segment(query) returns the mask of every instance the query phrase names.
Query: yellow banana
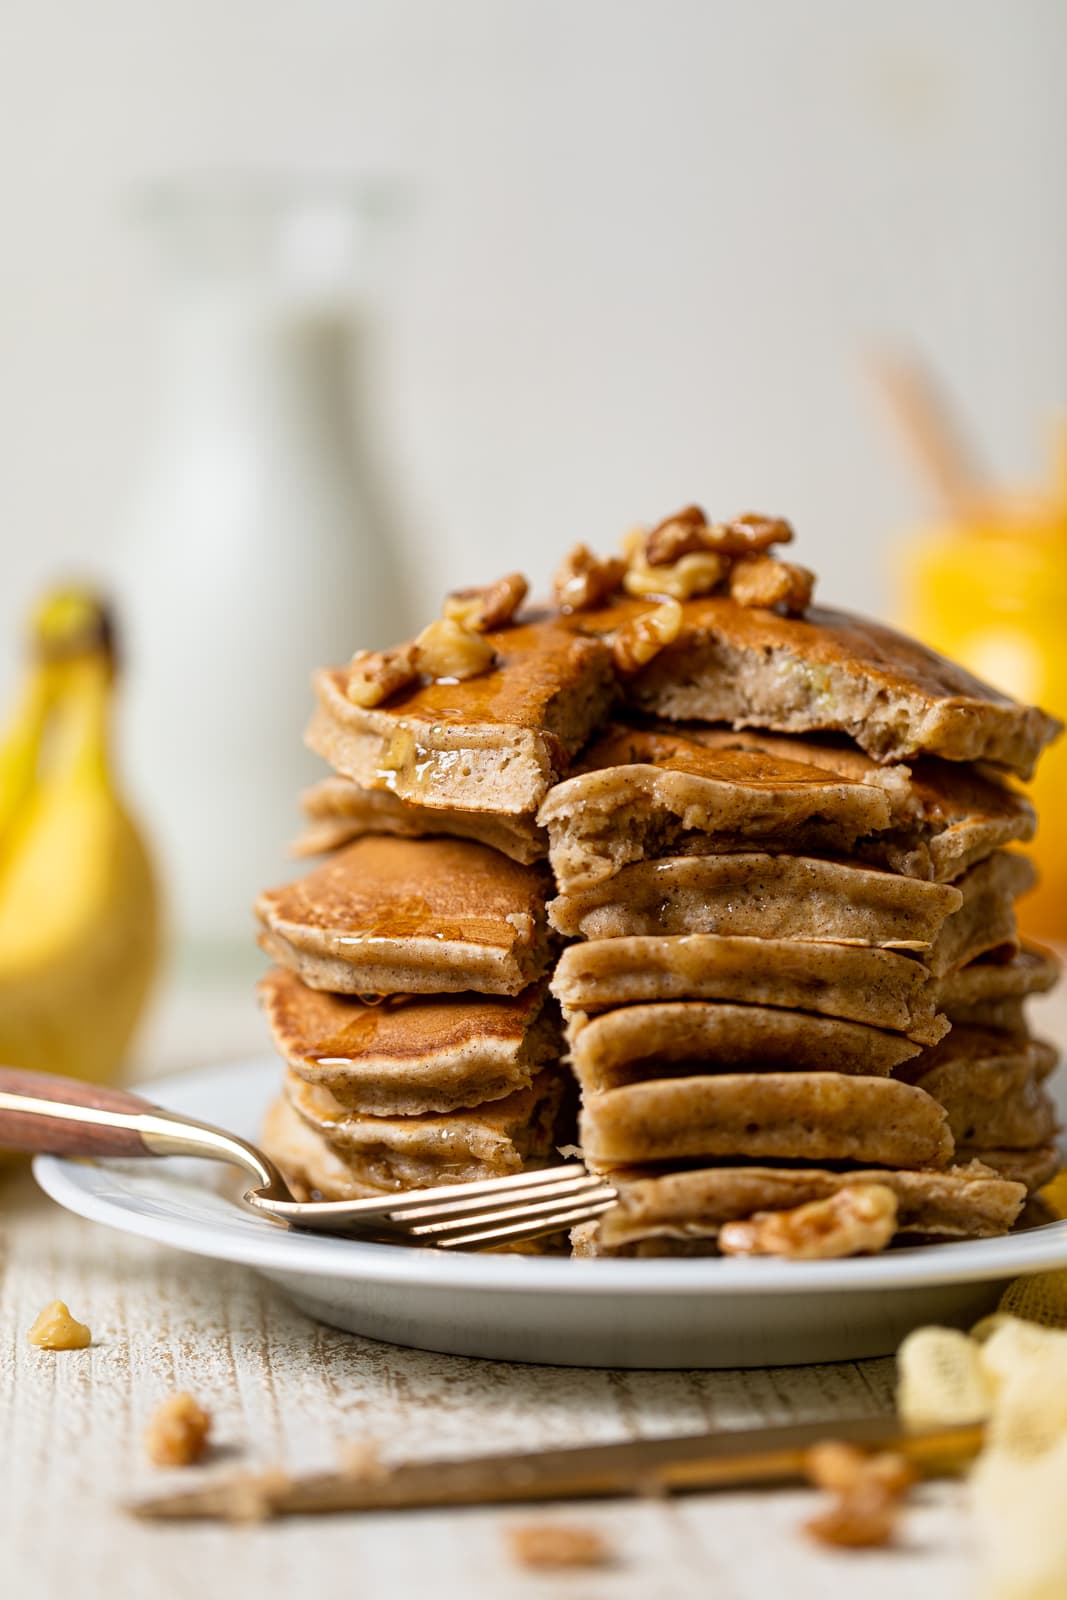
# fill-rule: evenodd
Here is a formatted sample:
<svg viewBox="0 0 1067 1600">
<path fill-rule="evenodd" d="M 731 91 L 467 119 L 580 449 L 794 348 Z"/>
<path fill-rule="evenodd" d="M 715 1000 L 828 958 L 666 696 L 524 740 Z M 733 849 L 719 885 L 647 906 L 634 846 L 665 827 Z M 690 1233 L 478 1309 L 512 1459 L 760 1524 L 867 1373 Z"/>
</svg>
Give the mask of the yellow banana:
<svg viewBox="0 0 1067 1600">
<path fill-rule="evenodd" d="M 36 660 L 6 740 L 0 743 L 0 1062 L 102 1081 L 115 1075 L 141 1012 L 157 965 L 159 943 L 157 886 L 145 846 L 115 787 L 110 760 L 109 735 L 114 662 L 106 611 L 92 596 L 74 590 L 52 596 L 36 615 Z"/>
</svg>

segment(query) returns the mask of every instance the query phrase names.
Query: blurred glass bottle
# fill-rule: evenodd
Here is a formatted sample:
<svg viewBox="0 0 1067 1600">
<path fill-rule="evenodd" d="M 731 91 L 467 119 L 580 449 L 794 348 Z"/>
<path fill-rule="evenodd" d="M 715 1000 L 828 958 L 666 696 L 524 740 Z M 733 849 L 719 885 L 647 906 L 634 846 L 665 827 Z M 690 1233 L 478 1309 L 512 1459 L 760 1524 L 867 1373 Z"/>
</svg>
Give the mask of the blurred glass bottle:
<svg viewBox="0 0 1067 1600">
<path fill-rule="evenodd" d="M 902 626 L 995 686 L 1024 701 L 1038 704 L 1067 721 L 1067 501 L 1003 498 L 961 519 L 949 520 L 918 531 L 899 545 L 896 562 Z M 1033 851 L 1041 872 L 1040 886 L 1020 904 L 1020 923 L 1026 932 L 1049 938 L 1067 938 L 1067 836 L 1061 822 L 1067 790 L 1067 736 L 1045 752 L 1029 790 L 1039 813 L 1039 831 Z"/>
<path fill-rule="evenodd" d="M 217 181 L 166 184 L 145 196 L 138 213 L 153 239 L 162 269 L 160 400 L 153 442 L 139 477 L 125 528 L 118 582 L 130 636 L 128 759 L 133 784 L 158 841 L 179 947 L 211 963 L 238 961 L 250 948 L 250 905 L 257 891 L 290 871 L 284 851 L 297 819 L 297 794 L 319 770 L 302 747 L 302 733 L 313 704 L 308 680 L 314 667 L 402 637 L 408 623 L 396 553 L 361 442 L 358 410 L 359 348 L 353 289 L 380 223 L 393 210 L 388 192 L 347 186 Z"/>
</svg>

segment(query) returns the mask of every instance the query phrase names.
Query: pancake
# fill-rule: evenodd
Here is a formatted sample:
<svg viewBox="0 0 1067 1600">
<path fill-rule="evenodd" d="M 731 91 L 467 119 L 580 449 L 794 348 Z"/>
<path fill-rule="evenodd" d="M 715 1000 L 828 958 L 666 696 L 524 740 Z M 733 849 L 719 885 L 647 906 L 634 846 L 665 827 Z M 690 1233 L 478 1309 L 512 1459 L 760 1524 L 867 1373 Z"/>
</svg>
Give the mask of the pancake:
<svg viewBox="0 0 1067 1600">
<path fill-rule="evenodd" d="M 825 1198 L 846 1186 L 874 1182 L 890 1187 L 898 1198 L 898 1233 L 954 1238 L 980 1238 L 1001 1235 L 1010 1229 L 1024 1204 L 1026 1189 L 977 1162 L 939 1170 L 872 1170 L 830 1171 L 811 1167 L 719 1166 L 655 1175 L 636 1170 L 612 1173 L 620 1203 L 597 1223 L 585 1226 L 597 1248 L 584 1253 L 600 1253 L 652 1239 L 713 1243 L 723 1223 L 748 1217 L 757 1211 L 782 1210 Z"/>
<path fill-rule="evenodd" d="M 637 1083 L 587 1098 L 580 1116 L 581 1142 L 587 1162 L 598 1171 L 631 1164 L 713 1157 L 859 1162 L 896 1167 L 945 1166 L 953 1158 L 953 1142 L 944 1109 L 920 1088 L 887 1078 L 855 1077 L 831 1073 L 773 1072 L 758 1074 L 728 1074 Z"/>
<path fill-rule="evenodd" d="M 999 851 L 975 866 L 956 882 L 964 900 L 962 906 L 944 922 L 931 948 L 923 957 L 924 962 L 937 977 L 943 977 L 994 951 L 1001 957 L 1018 954 L 1019 946 L 1014 902 L 1032 889 L 1037 880 L 1036 869 L 1030 859 L 1016 852 Z"/>
<path fill-rule="evenodd" d="M 1031 994 L 1047 992 L 1057 983 L 1061 967 L 1054 954 L 1040 946 L 1025 943 L 1010 960 L 980 959 L 941 978 L 937 984 L 937 1001 L 953 1023 L 967 1023 L 1009 1028 L 1021 1017 L 1021 1001 Z"/>
<path fill-rule="evenodd" d="M 573 1068 L 584 1093 L 591 1094 L 653 1077 L 692 1076 L 704 1072 L 760 1069 L 840 1072 L 870 1076 L 887 1076 L 920 1050 L 904 1036 L 836 1018 L 756 1005 L 734 1005 L 690 1001 L 626 1006 L 583 1020 L 571 1019 L 570 1048 Z"/>
<path fill-rule="evenodd" d="M 928 953 L 940 933 L 962 915 L 964 878 L 959 888 L 911 879 L 834 860 L 748 851 L 732 854 L 671 857 L 628 864 L 606 881 L 562 893 L 548 905 L 550 925 L 566 937 L 592 939 L 697 933 L 866 944 Z M 979 939 L 975 954 L 990 947 Z"/>
<path fill-rule="evenodd" d="M 260 995 L 276 1048 L 293 1071 L 307 1082 L 325 1087 L 345 1108 L 373 1115 L 411 1115 L 429 1111 L 442 1112 L 499 1099 L 528 1086 L 542 1065 L 559 1060 L 561 1044 L 558 1018 L 540 986 L 532 986 L 516 998 L 466 994 L 407 998 L 398 1006 L 388 1001 L 372 1006 L 356 996 L 339 996 L 310 989 L 289 971 L 274 969 L 260 981 Z"/>
<path fill-rule="evenodd" d="M 881 766 L 853 745 L 839 739 L 684 726 L 685 737 L 714 749 L 762 751 L 775 758 L 799 761 L 852 781 L 883 788 L 892 811 L 889 828 L 857 843 L 854 854 L 864 861 L 902 875 L 951 883 L 970 867 L 1005 845 L 1032 840 L 1036 831 L 1036 813 L 1027 797 L 994 776 L 968 765 L 925 755 L 910 760 L 908 765 Z"/>
<path fill-rule="evenodd" d="M 418 805 L 514 815 L 534 812 L 551 786 L 605 716 L 616 691 L 610 652 L 604 642 L 584 636 L 561 620 L 538 614 L 483 636 L 498 654 L 493 669 L 461 682 L 441 681 L 415 687 L 374 708 L 358 707 L 346 698 L 347 669 L 326 669 L 315 676 L 318 707 L 306 735 L 309 746 L 339 773 L 366 787 L 383 788 Z"/>
<path fill-rule="evenodd" d="M 759 751 L 717 750 L 669 733 L 614 726 L 582 758 L 580 771 L 551 790 L 537 819 L 549 833 L 549 857 L 559 888 L 567 893 L 602 881 L 630 862 L 663 857 L 765 847 L 801 852 L 848 852 L 860 836 L 887 827 L 892 812 L 882 789 Z"/>
<path fill-rule="evenodd" d="M 1056 1131 L 1055 1108 L 1041 1084 L 1058 1064 L 1058 1051 L 1044 1041 L 1001 1034 L 994 1030 L 963 1026 L 954 1028 L 942 1042 L 899 1068 L 901 1079 L 918 1085 L 945 1107 L 954 1139 L 959 1147 L 997 1147 L 1025 1149 L 1047 1144 Z"/>
<path fill-rule="evenodd" d="M 463 992 L 516 995 L 543 974 L 549 955 L 543 874 L 538 867 L 520 865 L 481 844 L 449 839 L 406 840 L 368 835 L 351 843 L 301 880 L 261 895 L 256 905 L 262 949 L 312 987 L 337 993 L 370 995 Z"/>
<path fill-rule="evenodd" d="M 328 777 L 304 792 L 301 802 L 309 824 L 292 849 L 300 858 L 328 853 L 368 833 L 408 838 L 442 835 L 470 839 L 494 848 L 513 860 L 527 865 L 547 855 L 547 837 L 530 816 L 516 816 L 442 808 L 429 808 L 406 801 L 386 789 L 367 789 L 343 777 Z"/>
<path fill-rule="evenodd" d="M 565 1086 L 560 1073 L 546 1069 L 527 1088 L 481 1107 L 441 1114 L 400 1117 L 370 1117 L 347 1111 L 324 1087 L 306 1084 L 290 1072 L 283 1091 L 292 1108 L 342 1165 L 352 1183 L 382 1191 L 477 1181 L 521 1171 L 528 1161 L 542 1161 L 553 1153 L 557 1136 L 556 1125 Z"/>
<path fill-rule="evenodd" d="M 976 1149 L 965 1147 L 956 1153 L 959 1160 L 978 1160 L 1011 1181 L 1022 1183 L 1030 1193 L 1034 1193 L 1054 1178 L 1063 1165 L 1063 1158 L 1053 1144 L 1027 1149 L 1000 1149 L 996 1148 Z"/>
<path fill-rule="evenodd" d="M 920 1043 L 933 1044 L 947 1031 L 948 1023 L 936 1012 L 937 985 L 923 964 L 905 954 L 872 948 L 777 939 L 727 938 L 711 935 L 608 938 L 569 946 L 562 954 L 549 987 L 569 1011 L 592 1012 L 660 1000 L 718 1000 L 805 1010 L 901 1032 Z"/>
<path fill-rule="evenodd" d="M 884 625 L 837 611 L 812 606 L 802 618 L 742 605 L 727 597 L 709 596 L 684 602 L 682 632 L 625 685 L 629 702 L 640 710 L 674 721 L 696 720 L 790 732 L 832 731 L 848 734 L 865 752 L 880 761 L 900 761 L 923 752 L 962 762 L 989 762 L 1029 779 L 1039 754 L 1062 730 L 1058 720 L 1035 707 L 1020 705 L 930 649 Z M 607 636 L 649 603 L 621 599 L 606 609 L 573 618 L 587 633 Z"/>
</svg>

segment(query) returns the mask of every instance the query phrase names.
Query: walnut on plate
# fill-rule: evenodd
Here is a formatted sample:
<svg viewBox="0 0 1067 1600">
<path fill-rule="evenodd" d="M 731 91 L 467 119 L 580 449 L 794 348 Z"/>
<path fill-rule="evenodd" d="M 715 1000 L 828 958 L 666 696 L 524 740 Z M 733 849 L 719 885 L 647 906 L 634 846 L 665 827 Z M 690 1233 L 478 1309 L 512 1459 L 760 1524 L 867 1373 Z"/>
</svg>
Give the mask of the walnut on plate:
<svg viewBox="0 0 1067 1600">
<path fill-rule="evenodd" d="M 626 561 L 617 557 L 598 557 L 586 544 L 580 543 L 572 548 L 558 568 L 553 578 L 553 593 L 558 607 L 565 613 L 595 609 L 620 587 L 626 570 Z"/>
<path fill-rule="evenodd" d="M 452 591 L 446 596 L 443 608 L 444 618 L 455 622 L 470 631 L 481 633 L 502 627 L 509 623 L 528 593 L 528 582 L 521 573 L 513 572 L 486 586 L 465 588 Z"/>
<path fill-rule="evenodd" d="M 829 1259 L 879 1251 L 888 1244 L 896 1229 L 898 1205 L 894 1191 L 882 1183 L 846 1185 L 828 1197 L 785 1210 L 758 1212 L 748 1218 L 723 1224 L 718 1237 L 719 1250 L 728 1255 L 770 1255 L 799 1260 Z"/>
</svg>

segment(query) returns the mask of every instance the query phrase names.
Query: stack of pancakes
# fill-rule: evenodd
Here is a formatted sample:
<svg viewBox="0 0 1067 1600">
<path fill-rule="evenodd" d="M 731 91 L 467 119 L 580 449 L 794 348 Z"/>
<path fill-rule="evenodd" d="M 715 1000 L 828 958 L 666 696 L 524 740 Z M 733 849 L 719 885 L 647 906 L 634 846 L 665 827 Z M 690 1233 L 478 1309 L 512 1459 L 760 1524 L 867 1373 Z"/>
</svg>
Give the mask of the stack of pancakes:
<svg viewBox="0 0 1067 1600">
<path fill-rule="evenodd" d="M 620 1205 L 575 1238 L 581 1254 L 699 1252 L 726 1248 L 724 1228 L 869 1190 L 888 1204 L 874 1249 L 898 1234 L 955 1239 L 1004 1232 L 1056 1167 L 1054 1109 L 1043 1084 L 1057 1057 L 1027 1030 L 1022 1001 L 1056 980 L 1051 957 L 1018 941 L 1014 903 L 1034 881 L 1029 861 L 1011 847 L 1033 836 L 1035 813 L 1011 779 L 1026 776 L 1058 725 L 1038 710 L 1017 705 L 893 630 L 820 609 L 798 616 L 713 593 L 673 602 L 676 626 L 637 662 L 617 645 L 655 602 L 614 592 L 581 609 L 528 613 L 485 633 L 492 665 L 463 681 L 414 679 L 372 706 L 352 702 L 344 668 L 320 673 L 309 741 L 336 772 L 308 795 L 305 851 L 328 853 L 306 879 L 260 898 L 261 943 L 279 965 L 263 982 L 267 1015 L 289 1072 L 266 1129 L 267 1148 L 304 1191 L 333 1197 L 501 1174 L 547 1158 L 572 1135 L 554 995 L 563 1008 L 566 1053 L 581 1092 L 580 1140 L 587 1163 L 615 1182 Z"/>
<path fill-rule="evenodd" d="M 304 878 L 259 897 L 260 944 L 277 964 L 260 985 L 268 1022 L 287 1069 L 282 1095 L 269 1111 L 263 1142 L 299 1192 L 339 1199 L 507 1175 L 552 1157 L 560 1139 L 573 1139 L 571 1077 L 563 1065 L 558 1011 L 546 988 L 554 948 L 545 914 L 552 887 L 535 813 L 553 778 L 605 716 L 614 687 L 606 646 L 549 623 L 508 629 L 506 671 L 460 684 L 425 683 L 404 700 L 403 712 L 354 707 L 344 695 L 344 672 L 323 672 L 317 684 L 322 705 L 309 738 L 337 771 L 305 796 L 308 827 L 300 850 L 327 858 Z M 470 744 L 472 702 L 481 702 L 477 746 Z"/>
</svg>

